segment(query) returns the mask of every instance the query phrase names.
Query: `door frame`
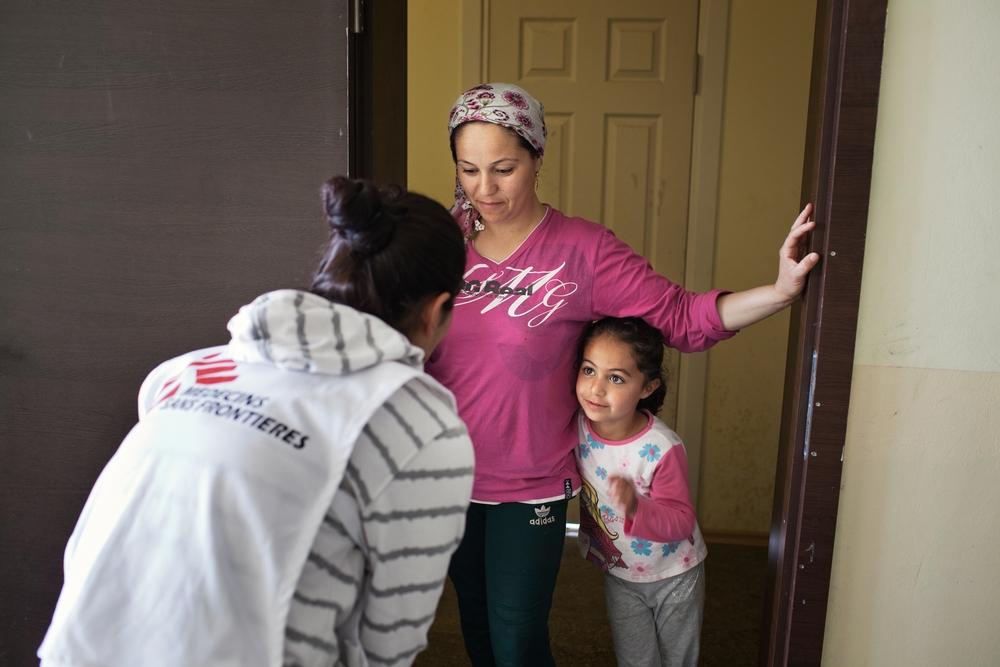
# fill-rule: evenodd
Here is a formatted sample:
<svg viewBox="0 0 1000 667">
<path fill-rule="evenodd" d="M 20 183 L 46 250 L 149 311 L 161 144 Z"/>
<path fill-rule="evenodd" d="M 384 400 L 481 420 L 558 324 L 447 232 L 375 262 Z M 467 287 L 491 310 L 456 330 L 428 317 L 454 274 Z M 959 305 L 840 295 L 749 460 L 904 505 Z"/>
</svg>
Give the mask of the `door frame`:
<svg viewBox="0 0 1000 667">
<path fill-rule="evenodd" d="M 887 0 L 817 0 L 806 145 L 802 185 L 802 203 L 813 201 L 817 225 L 810 246 L 824 257 L 792 311 L 768 561 L 768 585 L 760 654 L 761 665 L 820 665 L 822 654 L 851 382 L 870 188 Z M 462 40 L 462 86 L 480 82 L 488 45 L 481 28 L 491 0 L 461 0 L 463 34 L 480 34 L 479 43 Z M 728 16 L 729 0 L 702 0 L 701 15 L 714 17 L 716 28 L 722 11 Z M 711 176 L 713 146 L 703 145 L 704 173 Z M 715 236 L 708 230 L 694 252 L 703 253 Z M 702 62 L 709 75 L 716 64 Z M 398 155 L 405 161 L 405 138 Z M 398 17 L 405 29 L 405 10 Z M 713 120 L 705 115 L 706 131 Z M 401 91 L 405 99 L 405 75 Z M 698 175 L 692 169 L 692 184 Z"/>
<path fill-rule="evenodd" d="M 697 43 L 697 86 L 694 100 L 689 191 L 689 204 L 685 260 L 684 287 L 701 293 L 712 289 L 715 264 L 725 87 L 731 0 L 701 0 L 699 8 Z M 708 354 L 681 355 L 677 375 L 677 433 L 683 433 L 688 463 L 690 493 L 697 510 L 700 506 L 701 466 L 704 441 L 704 420 L 708 378 Z"/>
<path fill-rule="evenodd" d="M 401 0 L 389 3 L 360 0 L 350 0 L 349 70 L 351 75 L 348 105 L 350 110 L 350 176 L 370 179 L 380 184 L 406 185 L 407 125 L 407 1 Z"/>
<path fill-rule="evenodd" d="M 851 383 L 869 201 L 886 13 L 888 0 L 818 0 L 801 202 L 814 201 L 817 226 L 810 244 L 823 258 L 810 280 L 804 298 L 793 307 L 768 562 L 768 587 L 760 656 L 761 665 L 820 665 L 822 656 Z"/>
</svg>

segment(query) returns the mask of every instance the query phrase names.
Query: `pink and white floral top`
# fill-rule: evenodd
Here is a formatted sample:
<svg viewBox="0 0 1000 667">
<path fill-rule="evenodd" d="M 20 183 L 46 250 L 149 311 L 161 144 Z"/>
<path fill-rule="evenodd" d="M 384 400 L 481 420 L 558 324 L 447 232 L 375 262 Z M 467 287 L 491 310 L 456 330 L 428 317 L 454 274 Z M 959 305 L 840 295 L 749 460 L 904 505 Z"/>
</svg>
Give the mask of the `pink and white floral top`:
<svg viewBox="0 0 1000 667">
<path fill-rule="evenodd" d="M 656 581 L 683 573 L 703 561 L 707 553 L 690 498 L 685 450 L 679 436 L 651 413 L 644 430 L 624 442 L 602 440 L 592 429 L 588 419 L 581 412 L 578 417 L 579 439 L 576 454 L 583 485 L 581 493 L 581 524 L 578 542 L 582 556 L 593 562 L 610 574 L 629 581 L 642 582 Z M 638 509 L 631 521 L 613 507 L 607 492 L 609 478 L 616 474 L 633 480 L 638 494 Z"/>
</svg>

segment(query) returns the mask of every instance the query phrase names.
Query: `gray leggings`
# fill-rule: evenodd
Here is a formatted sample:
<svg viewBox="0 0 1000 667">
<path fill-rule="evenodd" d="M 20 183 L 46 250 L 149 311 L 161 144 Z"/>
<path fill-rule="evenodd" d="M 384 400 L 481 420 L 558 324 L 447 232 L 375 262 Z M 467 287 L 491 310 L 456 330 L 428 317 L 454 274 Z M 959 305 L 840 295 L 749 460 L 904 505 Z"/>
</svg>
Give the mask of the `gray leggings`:
<svg viewBox="0 0 1000 667">
<path fill-rule="evenodd" d="M 645 583 L 627 581 L 611 575 L 605 576 L 605 595 L 618 667 L 697 667 L 698 663 L 705 591 L 703 562 L 688 571 L 666 579 Z"/>
</svg>

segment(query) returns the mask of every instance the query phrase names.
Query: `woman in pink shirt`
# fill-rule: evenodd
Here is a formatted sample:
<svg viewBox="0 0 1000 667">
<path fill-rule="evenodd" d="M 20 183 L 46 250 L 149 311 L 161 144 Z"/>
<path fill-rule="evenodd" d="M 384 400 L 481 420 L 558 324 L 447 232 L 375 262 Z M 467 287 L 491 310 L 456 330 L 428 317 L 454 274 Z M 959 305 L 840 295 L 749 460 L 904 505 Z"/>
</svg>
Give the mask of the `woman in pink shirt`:
<svg viewBox="0 0 1000 667">
<path fill-rule="evenodd" d="M 574 358 L 576 341 L 586 324 L 601 317 L 641 317 L 662 331 L 665 344 L 685 352 L 701 351 L 791 304 L 802 291 L 807 275 L 820 259 L 815 252 L 800 258 L 807 233 L 814 228 L 809 205 L 800 213 L 782 247 L 776 283 L 740 292 L 689 292 L 653 271 L 648 262 L 598 223 L 568 216 L 541 202 L 534 191 L 545 148 L 546 132 L 542 104 L 518 86 L 497 83 L 477 85 L 460 96 L 450 113 L 451 147 L 456 166 L 456 201 L 453 213 L 468 239 L 464 287 L 456 301 L 452 328 L 428 364 L 426 370 L 454 392 L 476 449 L 476 476 L 463 540 L 448 570 L 458 594 L 465 646 L 474 665 L 552 665 L 547 619 L 563 546 L 567 502 L 581 488 L 573 451 L 577 443 Z"/>
</svg>

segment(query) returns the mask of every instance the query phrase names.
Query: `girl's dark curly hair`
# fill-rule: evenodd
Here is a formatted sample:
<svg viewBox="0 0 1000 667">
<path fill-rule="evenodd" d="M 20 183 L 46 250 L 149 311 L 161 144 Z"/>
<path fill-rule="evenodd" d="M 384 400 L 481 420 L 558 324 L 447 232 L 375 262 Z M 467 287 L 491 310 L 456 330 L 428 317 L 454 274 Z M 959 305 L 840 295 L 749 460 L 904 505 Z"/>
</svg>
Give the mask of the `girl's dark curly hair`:
<svg viewBox="0 0 1000 667">
<path fill-rule="evenodd" d="M 659 386 L 648 396 L 640 400 L 637 407 L 655 414 L 660 410 L 666 395 L 666 383 L 662 368 L 664 343 L 662 333 L 640 318 L 634 317 L 621 318 L 607 317 L 587 324 L 581 336 L 578 344 L 577 364 L 578 368 L 586 345 L 591 341 L 601 336 L 609 336 L 620 341 L 628 346 L 638 369 L 643 375 L 645 384 L 659 379 Z"/>
</svg>

